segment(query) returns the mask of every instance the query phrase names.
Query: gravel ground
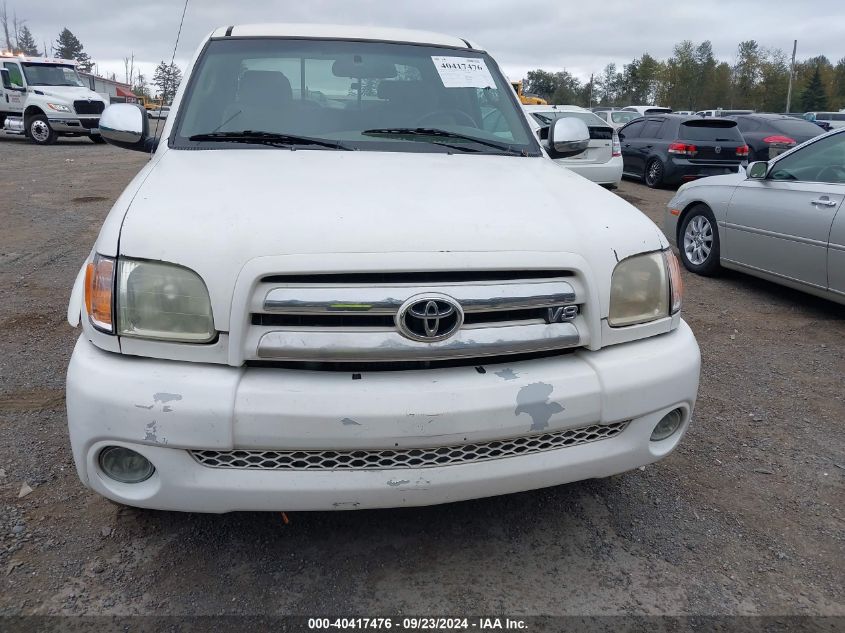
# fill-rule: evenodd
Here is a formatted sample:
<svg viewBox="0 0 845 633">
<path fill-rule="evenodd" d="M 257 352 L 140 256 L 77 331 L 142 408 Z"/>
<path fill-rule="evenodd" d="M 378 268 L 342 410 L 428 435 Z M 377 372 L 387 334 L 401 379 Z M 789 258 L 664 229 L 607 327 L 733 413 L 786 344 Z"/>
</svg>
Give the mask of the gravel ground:
<svg viewBox="0 0 845 633">
<path fill-rule="evenodd" d="M 75 138 L 44 149 L 0 133 L 3 174 L 0 189 L 0 614 L 333 614 L 350 615 L 475 613 L 534 614 L 602 614 L 845 615 L 845 516 L 845 436 L 845 312 L 841 306 L 735 273 L 711 280 L 686 275 L 685 315 L 698 337 L 703 356 L 703 373 L 694 423 L 678 451 L 660 463 L 619 476 L 521 494 L 431 508 L 335 513 L 291 513 L 286 524 L 279 513 L 238 513 L 216 516 L 121 509 L 81 487 L 72 463 L 63 408 L 64 371 L 77 333 L 64 320 L 71 285 L 111 204 L 147 157 Z M 671 194 L 625 181 L 617 192 L 657 222 Z"/>
</svg>

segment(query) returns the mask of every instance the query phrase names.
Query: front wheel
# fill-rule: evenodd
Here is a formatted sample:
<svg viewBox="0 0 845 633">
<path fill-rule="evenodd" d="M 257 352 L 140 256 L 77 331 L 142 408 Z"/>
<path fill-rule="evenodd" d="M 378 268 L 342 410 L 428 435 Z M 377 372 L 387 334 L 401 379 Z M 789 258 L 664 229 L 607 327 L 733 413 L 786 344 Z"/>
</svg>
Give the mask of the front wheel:
<svg viewBox="0 0 845 633">
<path fill-rule="evenodd" d="M 40 145 L 49 145 L 55 142 L 57 135 L 50 125 L 45 115 L 37 115 L 30 119 L 28 125 L 28 134 L 31 141 Z"/>
<path fill-rule="evenodd" d="M 98 134 L 94 134 L 96 135 L 90 135 L 90 139 L 96 144 L 102 144 L 106 143 L 105 139 L 100 135 Z"/>
<path fill-rule="evenodd" d="M 664 173 L 664 169 L 663 165 L 659 159 L 652 159 L 647 165 L 645 173 L 645 184 L 651 188 L 657 188 L 661 186 L 663 182 Z"/>
<path fill-rule="evenodd" d="M 681 225 L 678 242 L 681 259 L 685 267 L 690 271 L 703 276 L 712 276 L 719 272 L 720 243 L 717 224 L 712 212 L 707 206 L 699 204 L 691 209 L 685 217 Z"/>
</svg>

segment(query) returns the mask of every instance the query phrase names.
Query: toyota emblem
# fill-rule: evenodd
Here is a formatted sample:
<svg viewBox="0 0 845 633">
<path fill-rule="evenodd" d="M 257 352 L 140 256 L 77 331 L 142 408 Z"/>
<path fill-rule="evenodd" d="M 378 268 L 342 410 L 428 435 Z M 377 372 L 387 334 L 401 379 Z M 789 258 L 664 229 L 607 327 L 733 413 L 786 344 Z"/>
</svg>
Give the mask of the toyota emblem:
<svg viewBox="0 0 845 633">
<path fill-rule="evenodd" d="M 432 293 L 409 298 L 400 308 L 396 317 L 396 325 L 400 333 L 408 339 L 424 342 L 435 342 L 444 340 L 455 334 L 462 325 L 464 316 L 460 304 L 454 299 L 446 295 Z"/>
</svg>

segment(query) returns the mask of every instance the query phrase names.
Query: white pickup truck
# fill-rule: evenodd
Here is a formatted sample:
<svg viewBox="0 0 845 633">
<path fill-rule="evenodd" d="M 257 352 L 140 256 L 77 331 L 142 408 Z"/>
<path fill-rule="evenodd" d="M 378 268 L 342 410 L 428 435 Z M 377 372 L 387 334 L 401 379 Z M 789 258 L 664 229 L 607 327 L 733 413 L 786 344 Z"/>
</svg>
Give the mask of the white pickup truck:
<svg viewBox="0 0 845 633">
<path fill-rule="evenodd" d="M 192 511 L 352 509 L 432 504 L 509 493 L 623 472 L 663 458 L 675 449 L 688 427 L 697 395 L 700 355 L 693 333 L 680 317 L 681 283 L 678 263 L 659 228 L 621 198 L 555 165 L 550 158 L 578 154 L 590 142 L 586 125 L 574 118 L 556 119 L 541 147 L 497 63 L 480 47 L 457 37 L 393 29 L 264 24 L 219 28 L 204 40 L 189 66 L 160 139 L 151 136 L 143 110 L 128 104 L 111 105 L 102 115 L 101 132 L 111 144 L 151 152 L 152 157 L 115 203 L 74 286 L 67 318 L 82 329 L 66 375 L 69 433 L 78 474 L 85 485 L 119 503 L 151 508 Z"/>
<path fill-rule="evenodd" d="M 76 69 L 77 61 L 63 59 L 0 55 L 0 128 L 7 133 L 26 135 L 35 144 L 47 145 L 53 143 L 58 136 L 87 136 L 97 143 L 104 142 L 99 132 L 99 117 L 107 104 L 100 95 L 85 86 Z"/>
</svg>

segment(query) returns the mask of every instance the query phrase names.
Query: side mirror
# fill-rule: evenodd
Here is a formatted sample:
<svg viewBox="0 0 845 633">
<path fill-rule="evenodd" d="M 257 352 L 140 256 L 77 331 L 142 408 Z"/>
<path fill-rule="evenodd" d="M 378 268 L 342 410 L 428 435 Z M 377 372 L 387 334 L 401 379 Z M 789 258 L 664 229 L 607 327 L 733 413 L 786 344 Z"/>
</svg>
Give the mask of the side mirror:
<svg viewBox="0 0 845 633">
<path fill-rule="evenodd" d="M 562 158 L 574 156 L 586 150 L 590 140 L 589 130 L 584 122 L 577 118 L 565 117 L 559 117 L 553 121 L 549 127 L 548 138 L 548 144 L 553 158 Z"/>
<path fill-rule="evenodd" d="M 102 112 L 99 123 L 100 134 L 107 142 L 118 147 L 139 151 L 150 152 L 154 150 L 157 143 L 155 139 L 150 136 L 148 118 L 144 110 L 135 104 L 118 103 L 110 105 Z"/>
<path fill-rule="evenodd" d="M 765 161 L 756 161 L 751 163 L 750 163 L 746 169 L 746 174 L 749 179 L 765 179 L 769 170 L 769 163 Z"/>
</svg>

